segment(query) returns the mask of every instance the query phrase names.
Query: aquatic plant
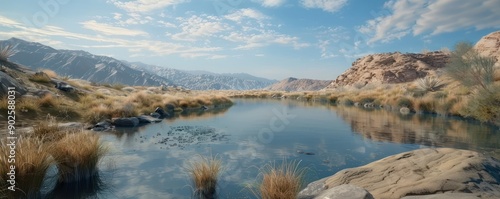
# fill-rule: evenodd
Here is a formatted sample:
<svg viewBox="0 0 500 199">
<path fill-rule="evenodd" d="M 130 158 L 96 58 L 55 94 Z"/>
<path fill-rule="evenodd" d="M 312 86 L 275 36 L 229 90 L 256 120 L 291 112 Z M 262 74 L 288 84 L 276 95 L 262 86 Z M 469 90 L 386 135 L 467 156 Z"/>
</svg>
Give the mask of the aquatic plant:
<svg viewBox="0 0 500 199">
<path fill-rule="evenodd" d="M 85 132 L 78 132 L 69 134 L 54 144 L 54 148 L 50 151 L 56 162 L 59 172 L 59 182 L 67 183 L 79 181 L 91 178 L 98 173 L 97 167 L 98 163 L 107 151 L 107 147 L 104 146 L 100 140 L 99 135 L 91 132 Z"/>
<path fill-rule="evenodd" d="M 191 179 L 195 187 L 195 196 L 198 198 L 215 198 L 216 194 L 216 190 L 218 181 L 218 176 L 221 171 L 222 167 L 221 160 L 215 156 L 207 157 L 199 156 L 199 158 L 195 160 L 189 161 L 187 171 L 191 175 Z"/>
</svg>

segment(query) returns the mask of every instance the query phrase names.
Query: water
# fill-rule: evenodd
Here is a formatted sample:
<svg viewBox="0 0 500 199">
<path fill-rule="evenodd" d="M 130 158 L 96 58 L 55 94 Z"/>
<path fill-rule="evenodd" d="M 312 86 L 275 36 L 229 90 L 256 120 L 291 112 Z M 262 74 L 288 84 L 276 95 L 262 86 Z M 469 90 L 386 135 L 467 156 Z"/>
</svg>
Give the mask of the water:
<svg viewBox="0 0 500 199">
<path fill-rule="evenodd" d="M 222 160 L 224 169 L 220 176 L 218 191 L 219 198 L 255 198 L 246 186 L 256 183 L 259 176 L 259 170 L 269 163 L 287 161 L 300 161 L 300 165 L 308 170 L 304 180 L 305 184 L 333 174 L 342 169 L 360 166 L 390 155 L 425 147 L 448 147 L 474 150 L 498 157 L 500 153 L 500 133 L 498 128 L 464 120 L 431 116 L 406 116 L 382 110 L 369 111 L 354 107 L 337 107 L 325 105 L 317 105 L 305 102 L 256 100 L 237 100 L 232 108 L 205 115 L 200 114 L 193 116 L 185 115 L 175 119 L 132 129 L 119 129 L 111 133 L 102 133 L 104 141 L 110 146 L 111 150 L 100 166 L 101 170 L 99 187 L 84 191 L 85 197 L 112 198 L 191 198 L 193 190 L 186 168 L 186 163 L 199 155 L 209 156 L 214 155 Z"/>
</svg>

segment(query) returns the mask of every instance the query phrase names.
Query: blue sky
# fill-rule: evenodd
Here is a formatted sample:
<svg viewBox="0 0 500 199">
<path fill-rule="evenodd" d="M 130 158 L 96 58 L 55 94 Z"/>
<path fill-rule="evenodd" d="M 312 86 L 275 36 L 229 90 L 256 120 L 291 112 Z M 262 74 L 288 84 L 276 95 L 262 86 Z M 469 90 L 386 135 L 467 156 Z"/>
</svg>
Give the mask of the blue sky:
<svg viewBox="0 0 500 199">
<path fill-rule="evenodd" d="M 404 52 L 419 52 L 426 50 L 452 49 L 454 44 L 459 41 L 475 42 L 488 33 L 500 30 L 500 0 L 369 0 L 184 0 L 19 0 L 3 2 L 0 8 L 0 40 L 16 37 L 49 45 L 58 49 L 84 50 L 94 54 L 111 56 L 120 60 L 136 61 L 173 68 L 188 70 L 203 70 L 222 73 L 227 72 L 231 73 L 244 72 L 263 77 L 275 79 L 290 77 L 332 80 L 348 68 L 355 59 L 368 54 L 399 51 Z"/>
</svg>

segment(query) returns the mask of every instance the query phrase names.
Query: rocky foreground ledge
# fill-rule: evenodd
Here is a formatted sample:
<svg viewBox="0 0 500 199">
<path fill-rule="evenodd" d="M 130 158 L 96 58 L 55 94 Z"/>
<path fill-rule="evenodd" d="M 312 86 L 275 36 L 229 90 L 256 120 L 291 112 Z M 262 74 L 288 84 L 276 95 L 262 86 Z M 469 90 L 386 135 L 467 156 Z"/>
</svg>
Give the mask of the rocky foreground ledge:
<svg viewBox="0 0 500 199">
<path fill-rule="evenodd" d="M 368 199 L 372 198 L 381 199 L 432 199 L 437 198 L 441 199 L 500 198 L 500 161 L 494 158 L 487 157 L 477 152 L 447 148 L 440 148 L 436 149 L 421 149 L 390 156 L 363 166 L 355 168 L 345 169 L 332 176 L 310 183 L 305 189 L 301 191 L 298 198 L 303 199 L 332 199 L 337 198 Z"/>
</svg>

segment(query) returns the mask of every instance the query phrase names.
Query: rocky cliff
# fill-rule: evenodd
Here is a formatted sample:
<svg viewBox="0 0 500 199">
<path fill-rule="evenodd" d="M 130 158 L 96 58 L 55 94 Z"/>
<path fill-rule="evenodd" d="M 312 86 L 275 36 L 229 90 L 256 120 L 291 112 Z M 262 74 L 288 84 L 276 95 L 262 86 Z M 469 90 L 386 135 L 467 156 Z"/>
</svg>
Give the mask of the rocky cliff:
<svg viewBox="0 0 500 199">
<path fill-rule="evenodd" d="M 500 68 L 500 31 L 496 31 L 496 32 L 491 33 L 483 37 L 478 41 L 474 47 L 481 55 L 486 56 L 490 56 L 496 59 L 497 63 L 496 66 Z"/>
<path fill-rule="evenodd" d="M 436 52 L 420 53 L 411 53 L 403 54 L 398 52 L 392 53 L 386 53 L 369 55 L 358 59 L 352 64 L 352 67 L 339 76 L 326 88 L 329 89 L 357 84 L 365 85 L 369 83 L 397 83 L 410 82 L 428 75 L 429 74 L 435 74 L 436 70 L 445 66 L 449 58 L 449 54 L 441 51 L 434 51 Z"/>
<path fill-rule="evenodd" d="M 279 82 L 264 88 L 264 90 L 283 91 L 314 91 L 322 89 L 329 85 L 332 81 L 326 80 L 301 79 L 291 77 L 283 80 Z"/>
</svg>

